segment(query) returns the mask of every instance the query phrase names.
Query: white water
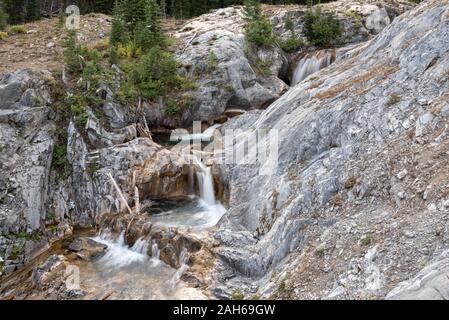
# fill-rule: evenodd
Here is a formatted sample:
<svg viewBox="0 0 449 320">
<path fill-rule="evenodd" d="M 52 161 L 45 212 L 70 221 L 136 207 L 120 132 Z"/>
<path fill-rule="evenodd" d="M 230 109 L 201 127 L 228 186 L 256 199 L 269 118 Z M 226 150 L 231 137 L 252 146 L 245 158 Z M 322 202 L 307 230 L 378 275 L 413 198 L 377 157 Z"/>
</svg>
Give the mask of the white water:
<svg viewBox="0 0 449 320">
<path fill-rule="evenodd" d="M 295 70 L 294 71 L 291 83 L 291 86 L 294 86 L 316 72 L 328 66 L 333 62 L 335 54 L 333 50 L 322 50 L 308 54 L 300 60 Z"/>
<path fill-rule="evenodd" d="M 204 165 L 201 161 L 197 160 L 198 169 L 197 174 L 197 178 L 199 186 L 200 194 L 201 199 L 208 205 L 216 205 L 215 193 L 214 188 L 213 181 L 213 177 L 211 172 L 211 168 Z"/>
<path fill-rule="evenodd" d="M 180 267 L 176 272 L 171 280 L 172 286 L 174 288 L 176 287 L 185 271 L 189 268 L 188 264 L 189 258 L 188 252 L 186 248 L 183 248 L 183 249 L 180 254 L 179 260 L 180 264 Z"/>
<path fill-rule="evenodd" d="M 226 211 L 226 210 L 215 197 L 215 193 L 212 173 L 211 168 L 207 166 L 194 155 L 193 159 L 196 170 L 196 181 L 198 185 L 199 194 L 199 199 L 194 197 L 191 201 L 180 203 L 179 207 L 167 209 L 160 213 L 150 215 L 150 220 L 156 225 L 168 227 L 173 227 L 186 228 L 196 230 L 206 229 L 215 226 Z M 193 167 L 189 176 L 189 193 L 194 191 L 194 184 Z"/>
<path fill-rule="evenodd" d="M 155 240 L 151 241 L 153 242 L 152 247 L 152 257 L 156 259 L 160 259 L 160 251 L 158 247 L 158 245 Z"/>
<path fill-rule="evenodd" d="M 188 267 L 184 256 L 182 262 L 182 269 L 175 270 L 158 259 L 159 250 L 153 241 L 152 250 L 154 257 L 147 256 L 150 242 L 140 238 L 131 248 L 125 244 L 123 233 L 117 239 L 108 234 L 103 234 L 92 239 L 108 246 L 105 255 L 96 261 L 80 264 L 80 278 L 82 287 L 88 291 L 87 299 L 100 299 L 106 295 L 110 299 L 204 299 L 205 297 L 199 290 L 187 287 L 179 280 Z M 183 254 L 188 258 L 187 252 Z"/>
</svg>

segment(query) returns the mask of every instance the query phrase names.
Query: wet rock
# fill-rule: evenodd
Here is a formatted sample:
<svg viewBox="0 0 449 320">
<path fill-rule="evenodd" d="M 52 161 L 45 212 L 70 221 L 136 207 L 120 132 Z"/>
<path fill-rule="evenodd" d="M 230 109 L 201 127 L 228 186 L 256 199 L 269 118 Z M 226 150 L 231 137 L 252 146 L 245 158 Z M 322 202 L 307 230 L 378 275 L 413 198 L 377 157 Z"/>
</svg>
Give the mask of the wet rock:
<svg viewBox="0 0 449 320">
<path fill-rule="evenodd" d="M 186 250 L 190 254 L 197 252 L 201 249 L 202 245 L 201 241 L 187 234 L 178 233 L 173 236 L 168 235 L 165 230 L 157 231 L 153 230 L 151 237 L 158 245 L 160 252 L 160 259 L 171 266 L 177 269 L 181 266 L 180 256 L 183 250 Z"/>
<path fill-rule="evenodd" d="M 64 256 L 52 255 L 41 265 L 34 268 L 32 272 L 32 277 L 31 277 L 33 285 L 42 285 L 50 281 L 52 277 L 56 275 L 56 273 L 64 269 L 65 265 L 64 263 L 65 259 Z"/>
<path fill-rule="evenodd" d="M 105 244 L 99 243 L 89 238 L 78 238 L 71 242 L 72 243 L 68 246 L 69 251 L 76 252 L 78 257 L 82 258 L 84 260 L 91 260 L 101 258 L 105 254 L 107 247 Z"/>
</svg>

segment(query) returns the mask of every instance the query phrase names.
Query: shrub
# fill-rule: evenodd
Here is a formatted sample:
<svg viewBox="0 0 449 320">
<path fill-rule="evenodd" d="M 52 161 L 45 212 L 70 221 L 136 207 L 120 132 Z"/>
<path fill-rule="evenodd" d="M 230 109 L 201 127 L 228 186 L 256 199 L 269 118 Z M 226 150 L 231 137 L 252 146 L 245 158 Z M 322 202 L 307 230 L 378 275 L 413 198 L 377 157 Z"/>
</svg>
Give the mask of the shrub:
<svg viewBox="0 0 449 320">
<path fill-rule="evenodd" d="M 132 73 L 132 80 L 144 97 L 151 99 L 161 96 L 165 96 L 168 90 L 176 90 L 182 88 L 184 80 L 177 72 L 180 64 L 173 58 L 171 54 L 162 50 L 158 47 L 154 47 L 146 54 L 141 57 L 140 61 L 136 64 Z"/>
<path fill-rule="evenodd" d="M 231 300 L 244 300 L 244 295 L 241 291 L 237 290 L 234 290 L 231 295 Z"/>
<path fill-rule="evenodd" d="M 1 7 L 0 5 L 0 31 L 2 31 L 6 29 L 8 17 L 7 16 L 4 12 L 2 8 Z"/>
<path fill-rule="evenodd" d="M 117 49 L 118 56 L 122 58 L 126 58 L 130 59 L 133 58 L 137 58 L 141 56 L 142 52 L 141 48 L 133 41 L 130 41 L 124 45 L 120 44 L 119 45 Z"/>
<path fill-rule="evenodd" d="M 245 27 L 246 37 L 247 41 L 255 44 L 259 46 L 267 46 L 272 45 L 275 39 L 271 23 L 262 13 L 259 0 L 245 0 L 245 4 L 243 12 L 244 14 L 244 18 L 247 23 Z"/>
<path fill-rule="evenodd" d="M 167 99 L 165 102 L 165 114 L 168 116 L 174 116 L 180 113 L 181 109 L 179 105 L 174 101 L 170 99 Z"/>
<path fill-rule="evenodd" d="M 26 29 L 24 25 L 15 25 L 10 27 L 9 32 L 12 34 L 22 34 L 26 33 Z"/>
<path fill-rule="evenodd" d="M 218 66 L 217 60 L 218 60 L 214 52 L 211 51 L 208 57 L 207 62 L 207 70 L 210 72 L 212 72 L 216 70 Z"/>
<path fill-rule="evenodd" d="M 311 10 L 307 12 L 304 18 L 304 33 L 310 43 L 314 45 L 321 46 L 327 46 L 332 44 L 340 38 L 342 34 L 342 29 L 339 21 L 333 13 L 322 13 L 319 8 L 316 10 Z"/>
<path fill-rule="evenodd" d="M 288 52 L 292 52 L 298 49 L 303 46 L 303 42 L 301 38 L 299 38 L 295 32 L 294 27 L 293 21 L 288 17 L 286 17 L 284 23 L 285 27 L 289 32 L 290 30 L 290 35 L 288 39 L 281 41 L 280 42 L 280 46 L 284 51 Z"/>
<path fill-rule="evenodd" d="M 3 40 L 9 35 L 5 32 L 1 32 L 0 30 L 0 40 Z"/>
<path fill-rule="evenodd" d="M 109 52 L 109 62 L 112 66 L 112 64 L 117 64 L 119 61 L 119 56 L 117 48 L 113 45 L 110 45 Z"/>
<path fill-rule="evenodd" d="M 64 49 L 64 61 L 67 68 L 68 73 L 73 74 L 77 74 L 82 71 L 82 67 L 80 57 L 80 48 L 77 44 L 76 39 L 76 33 L 73 31 L 69 31 L 67 35 L 63 40 L 62 46 Z"/>
<path fill-rule="evenodd" d="M 55 144 L 54 146 L 52 160 L 52 166 L 56 168 L 63 168 L 65 165 L 67 161 L 67 146 L 64 144 L 58 145 L 60 144 Z"/>
<path fill-rule="evenodd" d="M 247 41 L 255 44 L 259 46 L 268 46 L 273 44 L 274 40 L 274 36 L 271 24 L 267 18 L 264 17 L 259 20 L 248 23 L 245 28 Z"/>
<path fill-rule="evenodd" d="M 292 36 L 285 40 L 280 42 L 280 46 L 285 52 L 289 52 L 287 53 L 293 52 L 300 48 L 304 45 L 303 41 L 298 37 L 296 36 Z"/>
<path fill-rule="evenodd" d="M 110 44 L 112 45 L 116 45 L 121 42 L 124 42 L 124 34 L 125 26 L 124 22 L 120 16 L 116 15 L 115 15 L 112 22 L 112 27 L 110 35 Z"/>
</svg>

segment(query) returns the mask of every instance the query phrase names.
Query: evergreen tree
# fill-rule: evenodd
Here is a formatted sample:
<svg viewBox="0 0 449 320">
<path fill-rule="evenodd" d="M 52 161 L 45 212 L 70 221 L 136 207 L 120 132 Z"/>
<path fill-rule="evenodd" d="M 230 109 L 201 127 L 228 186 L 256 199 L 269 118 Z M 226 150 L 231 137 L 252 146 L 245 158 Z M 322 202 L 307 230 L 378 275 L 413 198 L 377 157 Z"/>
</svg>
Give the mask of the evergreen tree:
<svg viewBox="0 0 449 320">
<path fill-rule="evenodd" d="M 35 21 L 40 19 L 41 18 L 40 7 L 40 1 L 38 0 L 27 0 L 26 7 L 26 13 L 25 20 L 29 22 L 30 21 Z"/>
<path fill-rule="evenodd" d="M 8 16 L 8 23 L 12 25 L 17 24 L 23 22 L 24 7 L 25 1 L 23 0 L 4 0 L 4 5 L 3 7 L 5 12 Z"/>
<path fill-rule="evenodd" d="M 144 51 L 146 51 L 155 46 L 164 47 L 165 45 L 165 38 L 162 31 L 161 24 L 161 16 L 159 6 L 155 0 L 124 0 L 118 2 L 115 9 L 110 41 L 112 45 L 115 45 L 129 41 L 133 42 Z"/>
<path fill-rule="evenodd" d="M 260 1 L 258 0 L 245 0 L 245 5 L 243 10 L 244 18 L 247 23 L 245 27 L 246 37 L 247 41 L 255 44 L 259 46 L 267 46 L 273 44 L 275 38 L 274 35 L 271 23 L 262 13 Z"/>
<path fill-rule="evenodd" d="M 93 11 L 107 14 L 111 14 L 113 11 L 115 0 L 95 0 L 93 6 Z"/>
<path fill-rule="evenodd" d="M 4 12 L 2 7 L 1 6 L 0 4 L 0 31 L 2 31 L 6 29 L 7 21 L 7 16 Z"/>
</svg>

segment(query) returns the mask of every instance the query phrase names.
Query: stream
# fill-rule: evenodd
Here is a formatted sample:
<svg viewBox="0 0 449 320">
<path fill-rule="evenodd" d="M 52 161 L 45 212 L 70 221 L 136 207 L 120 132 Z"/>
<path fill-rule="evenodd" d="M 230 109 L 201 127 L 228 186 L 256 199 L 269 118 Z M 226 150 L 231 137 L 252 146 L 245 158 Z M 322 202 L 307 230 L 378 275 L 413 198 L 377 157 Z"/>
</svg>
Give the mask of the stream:
<svg viewBox="0 0 449 320">
<path fill-rule="evenodd" d="M 118 238 L 114 239 L 111 235 L 103 235 L 92 238 L 98 242 L 107 245 L 106 254 L 96 261 L 82 264 L 80 266 L 80 275 L 81 287 L 86 288 L 94 288 L 93 292 L 96 297 L 106 297 L 109 299 L 131 300 L 138 299 L 153 300 L 176 299 L 206 299 L 207 297 L 198 289 L 187 287 L 180 279 L 179 271 L 160 261 L 157 257 L 151 257 L 146 254 L 149 243 L 139 239 L 132 247 L 128 247 L 124 242 L 123 233 Z"/>
<path fill-rule="evenodd" d="M 188 268 L 188 255 L 185 248 L 179 256 L 180 265 L 179 269 L 174 269 L 159 259 L 160 251 L 155 241 L 138 239 L 132 247 L 126 246 L 123 234 L 115 237 L 107 233 L 103 233 L 91 239 L 107 246 L 106 254 L 96 261 L 80 264 L 80 276 L 81 286 L 87 288 L 93 288 L 96 296 L 108 296 L 108 299 L 207 299 L 208 297 L 199 289 L 189 287 L 181 280 L 181 276 Z M 147 211 L 149 219 L 154 226 L 172 227 L 193 232 L 207 230 L 215 226 L 226 210 L 216 199 L 211 169 L 195 158 L 196 178 L 193 172 L 189 176 L 192 194 L 183 199 L 177 200 L 166 199 L 153 201 L 152 205 Z M 193 195 L 195 182 L 200 195 Z M 147 254 L 151 245 L 152 257 Z"/>
</svg>

